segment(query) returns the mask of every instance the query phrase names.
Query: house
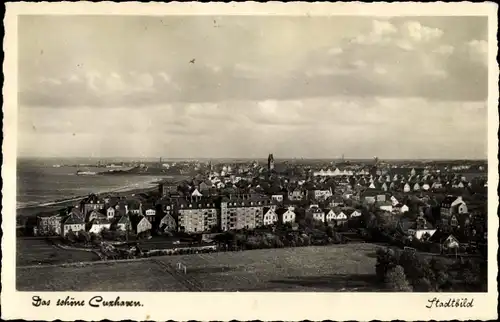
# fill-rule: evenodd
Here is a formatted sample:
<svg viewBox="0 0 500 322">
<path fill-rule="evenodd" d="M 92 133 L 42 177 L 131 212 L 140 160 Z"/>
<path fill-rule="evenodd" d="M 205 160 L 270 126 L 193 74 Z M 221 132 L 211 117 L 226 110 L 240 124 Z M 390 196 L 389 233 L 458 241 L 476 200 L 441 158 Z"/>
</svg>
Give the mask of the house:
<svg viewBox="0 0 500 322">
<path fill-rule="evenodd" d="M 350 218 L 354 218 L 359 217 L 362 215 L 361 211 L 357 210 L 356 208 L 350 215 Z"/>
<path fill-rule="evenodd" d="M 384 202 L 377 202 L 377 204 L 378 208 L 384 211 L 392 212 L 393 211 L 393 207 L 392 203 L 387 201 L 382 201 Z"/>
<path fill-rule="evenodd" d="M 431 188 L 431 189 L 435 190 L 438 189 L 442 189 L 443 187 L 442 183 L 438 181 L 436 181 L 432 183 Z"/>
<path fill-rule="evenodd" d="M 442 252 L 457 252 L 459 247 L 464 247 L 468 246 L 469 242 L 468 238 L 465 235 L 457 233 L 451 233 L 444 231 L 438 230 L 433 234 L 429 240 L 431 242 L 439 244 Z"/>
<path fill-rule="evenodd" d="M 201 197 L 203 196 L 199 191 L 198 189 L 194 189 L 194 190 L 191 194 L 192 197 Z"/>
<path fill-rule="evenodd" d="M 330 206 L 333 207 L 340 207 L 344 205 L 344 201 L 342 197 L 337 195 L 335 195 L 330 202 Z"/>
<path fill-rule="evenodd" d="M 86 220 L 86 222 L 90 222 L 95 219 L 107 219 L 107 215 L 103 214 L 103 213 L 96 210 L 93 210 L 89 213 L 88 214 Z"/>
<path fill-rule="evenodd" d="M 137 216 L 132 216 L 130 217 L 132 230 L 137 234 L 144 233 L 142 232 L 150 231 L 152 228 L 150 221 L 143 216 L 139 216 L 135 215 Z"/>
<path fill-rule="evenodd" d="M 271 197 L 272 200 L 274 200 L 279 203 L 283 202 L 284 198 L 285 197 L 281 194 L 273 194 Z"/>
<path fill-rule="evenodd" d="M 106 211 L 107 217 L 107 219 L 111 220 L 115 217 L 116 211 L 117 210 L 113 207 L 112 206 L 108 207 Z"/>
<path fill-rule="evenodd" d="M 312 217 L 312 219 L 318 221 L 325 222 L 325 211 L 318 207 L 314 207 L 306 210 L 306 215 Z"/>
<path fill-rule="evenodd" d="M 328 211 L 328 212 L 325 217 L 326 217 L 326 221 L 331 223 L 332 222 L 336 224 L 337 225 L 342 225 L 346 223 L 348 219 L 347 215 L 343 212 L 339 210 L 336 210 L 338 211 L 331 209 L 333 210 Z"/>
<path fill-rule="evenodd" d="M 273 208 L 268 207 L 264 207 L 263 212 L 264 213 L 263 220 L 263 225 L 265 226 L 274 225 L 277 221 L 278 223 L 278 216 Z"/>
<path fill-rule="evenodd" d="M 36 235 L 61 235 L 61 222 L 63 218 L 58 214 L 41 214 L 37 216 Z"/>
<path fill-rule="evenodd" d="M 323 211 L 325 214 L 325 220 L 326 222 L 330 222 L 336 220 L 337 218 L 337 213 L 332 209 L 324 209 Z"/>
<path fill-rule="evenodd" d="M 115 224 L 116 230 L 123 231 L 131 230 L 131 225 L 130 216 L 128 215 L 124 215 L 117 219 L 116 221 L 115 219 Z"/>
<path fill-rule="evenodd" d="M 110 229 L 111 227 L 111 221 L 107 220 L 107 218 L 102 218 L 104 219 L 98 218 L 94 218 L 96 219 L 91 220 L 89 224 L 90 226 L 89 233 L 99 234 L 103 229 Z"/>
<path fill-rule="evenodd" d="M 364 201 L 368 204 L 374 204 L 376 201 L 376 196 L 371 195 L 368 195 L 364 196 Z"/>
<path fill-rule="evenodd" d="M 92 194 L 85 198 L 80 202 L 80 208 L 79 210 L 84 214 L 86 214 L 94 210 L 100 210 L 104 209 L 105 205 L 105 204 L 104 200 L 100 198 L 96 195 Z"/>
<path fill-rule="evenodd" d="M 332 196 L 332 191 L 328 189 L 322 190 L 318 190 L 318 189 L 313 191 L 315 201 L 316 200 L 324 200 Z"/>
<path fill-rule="evenodd" d="M 417 217 L 416 221 L 408 230 L 408 234 L 413 237 L 414 237 L 419 240 L 421 240 L 425 235 L 429 238 L 433 236 L 436 231 L 436 229 L 429 223 L 427 221 L 423 216 L 418 216 L 420 217 Z"/>
<path fill-rule="evenodd" d="M 67 235 L 70 231 L 77 233 L 84 229 L 85 232 L 85 223 L 83 219 L 79 214 L 75 212 L 71 212 L 67 217 L 62 220 L 61 232 L 61 236 L 63 237 Z"/>
<path fill-rule="evenodd" d="M 303 190 L 296 188 L 288 193 L 288 199 L 294 201 L 298 201 L 303 200 L 305 196 L 305 192 Z"/>
<path fill-rule="evenodd" d="M 161 219 L 159 223 L 159 227 L 161 231 L 176 231 L 177 229 L 177 224 L 175 219 L 172 214 L 168 213 L 165 213 L 163 217 Z"/>
<path fill-rule="evenodd" d="M 295 218 L 296 216 L 294 212 L 289 209 L 283 208 L 279 208 L 275 211 L 278 217 L 280 222 L 284 224 L 285 223 L 291 223 L 295 222 Z"/>
<path fill-rule="evenodd" d="M 449 219 L 452 214 L 458 214 L 467 213 L 468 211 L 466 203 L 463 200 L 461 196 L 455 197 L 457 196 L 450 196 L 452 195 L 448 196 L 442 201 L 440 206 L 441 206 L 440 210 L 441 218 L 444 218 Z"/>
<path fill-rule="evenodd" d="M 404 213 L 409 211 L 409 207 L 406 205 L 398 203 L 397 205 L 393 206 L 393 210 L 400 213 Z"/>
<path fill-rule="evenodd" d="M 141 209 L 141 213 L 152 223 L 150 224 L 154 224 L 156 220 L 156 211 L 153 206 L 154 205 L 148 205 L 146 206 L 142 206 Z"/>
<path fill-rule="evenodd" d="M 135 199 L 131 199 L 127 200 L 126 208 L 126 212 L 127 214 L 140 215 L 141 211 L 141 203 L 139 200 Z"/>
</svg>

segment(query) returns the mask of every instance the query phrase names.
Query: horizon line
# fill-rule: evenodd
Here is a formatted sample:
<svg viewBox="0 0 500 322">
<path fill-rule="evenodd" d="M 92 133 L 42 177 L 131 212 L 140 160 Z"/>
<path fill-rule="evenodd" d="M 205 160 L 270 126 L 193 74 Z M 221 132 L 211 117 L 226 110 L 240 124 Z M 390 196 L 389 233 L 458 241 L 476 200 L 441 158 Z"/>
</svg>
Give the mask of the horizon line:
<svg viewBox="0 0 500 322">
<path fill-rule="evenodd" d="M 268 159 L 264 156 L 255 158 L 256 157 L 172 157 L 150 156 L 146 157 L 116 156 L 105 156 L 101 157 L 91 156 L 69 156 L 71 157 L 63 156 L 17 156 L 16 159 L 123 159 L 142 160 L 149 159 L 176 160 L 193 160 L 206 159 L 210 160 L 225 159 L 252 160 Z M 377 157 L 378 161 L 390 160 L 413 161 L 432 161 L 436 160 L 453 161 L 457 160 L 462 161 L 487 161 L 489 157 L 459 157 L 455 158 L 437 157 L 423 157 L 415 158 L 405 157 L 401 158 L 393 157 L 387 158 Z M 341 161 L 360 160 L 374 160 L 375 157 L 355 157 L 351 158 L 345 157 L 343 158 L 338 156 L 332 157 L 290 157 L 275 157 L 274 160 L 286 160 L 290 159 L 303 160 L 337 160 Z"/>
</svg>

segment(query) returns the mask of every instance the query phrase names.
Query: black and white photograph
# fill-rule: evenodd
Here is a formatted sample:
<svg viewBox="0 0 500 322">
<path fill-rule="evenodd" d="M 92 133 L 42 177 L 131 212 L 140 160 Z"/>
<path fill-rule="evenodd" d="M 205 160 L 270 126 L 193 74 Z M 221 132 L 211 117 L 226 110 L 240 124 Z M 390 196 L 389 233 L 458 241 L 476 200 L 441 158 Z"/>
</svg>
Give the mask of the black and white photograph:
<svg viewBox="0 0 500 322">
<path fill-rule="evenodd" d="M 427 293 L 421 309 L 455 307 L 465 310 L 479 304 L 472 294 L 493 293 L 491 267 L 496 268 L 496 258 L 488 251 L 499 227 L 488 228 L 497 205 L 496 163 L 490 163 L 498 142 L 487 116 L 498 118 L 497 106 L 489 106 L 491 75 L 496 49 L 490 50 L 491 14 L 444 15 L 440 13 L 419 15 L 304 14 L 226 14 L 222 11 L 205 14 L 130 14 L 97 13 L 92 11 L 75 14 L 19 14 L 17 18 L 15 106 L 2 107 L 15 110 L 13 169 L 16 181 L 2 187 L 15 195 L 15 212 L 7 214 L 15 226 L 13 292 L 30 293 L 29 308 L 47 305 L 43 293 L 72 292 L 51 300 L 59 306 L 80 306 L 79 291 L 100 296 L 84 298 L 87 306 L 142 306 L 133 293 L 205 292 L 228 293 L 338 293 Z M 106 292 L 133 296 L 106 296 Z"/>
</svg>

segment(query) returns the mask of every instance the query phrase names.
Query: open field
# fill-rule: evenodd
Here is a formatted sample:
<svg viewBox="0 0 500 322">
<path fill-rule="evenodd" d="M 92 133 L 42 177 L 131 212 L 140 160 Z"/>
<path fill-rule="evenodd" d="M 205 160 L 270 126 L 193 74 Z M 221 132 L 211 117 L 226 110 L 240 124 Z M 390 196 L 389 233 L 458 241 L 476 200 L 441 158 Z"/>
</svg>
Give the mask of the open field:
<svg viewBox="0 0 500 322">
<path fill-rule="evenodd" d="M 87 251 L 69 250 L 59 249 L 43 238 L 16 238 L 16 265 L 19 266 L 33 265 L 46 264 L 58 264 L 75 262 L 100 260 L 96 254 Z"/>
<path fill-rule="evenodd" d="M 255 250 L 240 252 L 233 252 L 156 257 L 143 260 L 109 263 L 98 263 L 81 266 L 65 267 L 61 266 L 17 267 L 17 288 L 21 291 L 35 290 L 40 291 L 296 291 L 376 291 L 381 288 L 375 283 L 375 252 L 378 246 L 371 244 L 350 244 L 346 245 L 320 246 L 293 248 Z M 175 265 L 180 262 L 187 266 L 187 274 L 176 272 Z"/>
</svg>

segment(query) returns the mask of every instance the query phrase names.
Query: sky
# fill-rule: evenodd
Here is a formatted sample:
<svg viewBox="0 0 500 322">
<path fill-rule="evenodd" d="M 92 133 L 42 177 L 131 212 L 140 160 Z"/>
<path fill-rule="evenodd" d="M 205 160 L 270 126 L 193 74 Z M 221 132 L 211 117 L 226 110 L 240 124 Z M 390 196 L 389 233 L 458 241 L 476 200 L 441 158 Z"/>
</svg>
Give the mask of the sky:
<svg viewBox="0 0 500 322">
<path fill-rule="evenodd" d="M 262 16 L 20 16 L 18 22 L 18 156 L 25 157 L 163 157 L 181 158 L 212 157 L 261 158 L 272 152 L 275 157 L 334 158 L 343 155 L 347 158 L 485 158 L 487 154 L 487 17 L 432 17 Z"/>
</svg>

